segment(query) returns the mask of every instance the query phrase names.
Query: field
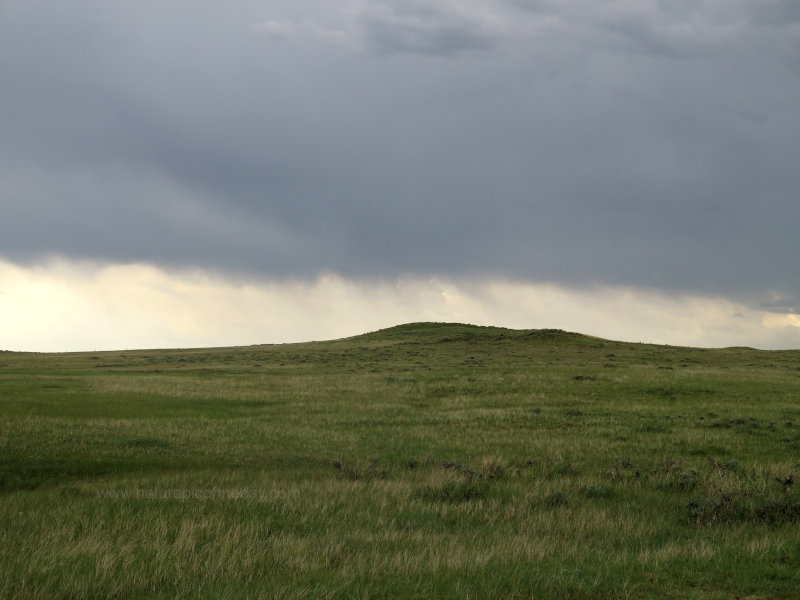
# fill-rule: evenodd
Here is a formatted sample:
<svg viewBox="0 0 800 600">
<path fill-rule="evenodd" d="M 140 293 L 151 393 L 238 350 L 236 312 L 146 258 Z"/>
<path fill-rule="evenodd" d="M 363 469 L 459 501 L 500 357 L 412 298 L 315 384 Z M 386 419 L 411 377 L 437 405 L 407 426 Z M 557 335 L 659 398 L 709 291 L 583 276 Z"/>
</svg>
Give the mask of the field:
<svg viewBox="0 0 800 600">
<path fill-rule="evenodd" d="M 554 330 L 521 331 L 461 325 L 417 323 L 337 341 L 232 348 L 55 354 L 0 353 L 0 598 L 704 598 L 797 598 L 800 582 L 800 458 L 800 351 L 759 351 L 745 348 L 699 349 L 616 342 Z"/>
</svg>

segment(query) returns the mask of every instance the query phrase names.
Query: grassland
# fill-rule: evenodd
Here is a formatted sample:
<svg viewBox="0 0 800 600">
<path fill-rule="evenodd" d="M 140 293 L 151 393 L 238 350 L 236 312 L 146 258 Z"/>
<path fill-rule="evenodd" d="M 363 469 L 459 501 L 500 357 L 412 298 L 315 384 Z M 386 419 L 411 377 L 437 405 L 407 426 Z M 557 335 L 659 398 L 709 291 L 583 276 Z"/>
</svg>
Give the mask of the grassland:
<svg viewBox="0 0 800 600">
<path fill-rule="evenodd" d="M 796 598 L 800 589 L 800 466 L 800 351 L 767 352 L 744 348 L 698 349 L 615 342 L 552 330 L 521 331 L 450 324 L 410 324 L 339 341 L 234 348 L 58 354 L 0 353 L 0 598 Z"/>
</svg>

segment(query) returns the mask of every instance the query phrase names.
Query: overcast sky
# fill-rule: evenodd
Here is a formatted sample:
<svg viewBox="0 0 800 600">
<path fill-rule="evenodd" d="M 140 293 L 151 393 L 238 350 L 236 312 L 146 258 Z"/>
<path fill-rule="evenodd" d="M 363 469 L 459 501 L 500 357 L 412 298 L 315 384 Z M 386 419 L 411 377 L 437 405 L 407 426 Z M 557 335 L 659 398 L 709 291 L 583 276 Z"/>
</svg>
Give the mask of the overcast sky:
<svg viewBox="0 0 800 600">
<path fill-rule="evenodd" d="M 428 316 L 456 320 L 456 314 L 432 312 L 423 300 L 386 292 L 400 280 L 421 285 L 446 281 L 486 303 L 488 286 L 504 281 L 522 291 L 554 286 L 576 300 L 575 312 L 603 319 L 609 291 L 665 300 L 706 298 L 730 308 L 726 342 L 800 348 L 800 45 L 800 3 L 795 0 L 316 0 L 271 1 L 133 0 L 0 0 L 0 262 L 0 318 L 22 323 L 40 319 L 47 307 L 25 308 L 23 282 L 48 281 L 83 289 L 82 308 L 96 302 L 101 269 L 135 265 L 174 283 L 202 275 L 228 291 L 232 311 L 248 285 L 285 299 L 332 277 L 353 297 L 381 289 L 364 324 Z M 463 319 L 548 327 L 546 314 L 518 312 L 532 303 L 519 297 L 519 306 L 487 304 L 477 313 L 459 313 Z M 773 338 L 738 325 L 745 314 L 763 324 L 771 318 Z M 122 331 L 99 345 L 133 346 Z M 146 319 L 183 310 L 155 304 Z M 308 323 L 308 315 L 296 314 L 284 323 Z M 699 336 L 689 341 L 712 344 L 722 338 Z M 322 309 L 316 314 L 321 334 L 327 330 Z M 673 340 L 653 330 L 652 341 Z M 277 329 L 253 329 L 262 338 Z"/>
</svg>

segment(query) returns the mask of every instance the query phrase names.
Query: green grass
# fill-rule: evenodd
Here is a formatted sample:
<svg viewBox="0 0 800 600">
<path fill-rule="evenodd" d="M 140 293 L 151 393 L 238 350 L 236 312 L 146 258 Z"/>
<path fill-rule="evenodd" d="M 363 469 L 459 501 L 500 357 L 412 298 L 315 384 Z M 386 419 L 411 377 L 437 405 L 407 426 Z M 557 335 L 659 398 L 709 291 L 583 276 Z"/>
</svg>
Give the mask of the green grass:
<svg viewBox="0 0 800 600">
<path fill-rule="evenodd" d="M 760 351 L 744 348 L 698 349 L 615 342 L 554 330 L 521 331 L 453 324 L 416 323 L 337 341 L 235 348 L 55 354 L 0 353 L 0 598 L 21 598 L 796 598 L 800 583 L 800 449 L 800 351 Z"/>
</svg>

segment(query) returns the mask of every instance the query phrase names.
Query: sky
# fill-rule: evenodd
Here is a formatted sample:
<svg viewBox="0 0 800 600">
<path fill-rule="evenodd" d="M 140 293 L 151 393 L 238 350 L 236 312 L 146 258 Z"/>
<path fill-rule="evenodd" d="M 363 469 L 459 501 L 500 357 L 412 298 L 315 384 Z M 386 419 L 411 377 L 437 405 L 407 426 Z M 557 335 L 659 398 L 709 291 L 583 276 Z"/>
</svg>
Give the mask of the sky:
<svg viewBox="0 0 800 600">
<path fill-rule="evenodd" d="M 410 321 L 457 321 L 521 328 L 555 327 L 615 339 L 689 345 L 800 349 L 800 3 L 794 0 L 317 0 L 270 1 L 138 0 L 0 0 L 0 349 L 53 351 L 275 343 L 342 337 Z"/>
</svg>

